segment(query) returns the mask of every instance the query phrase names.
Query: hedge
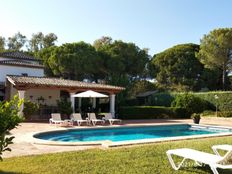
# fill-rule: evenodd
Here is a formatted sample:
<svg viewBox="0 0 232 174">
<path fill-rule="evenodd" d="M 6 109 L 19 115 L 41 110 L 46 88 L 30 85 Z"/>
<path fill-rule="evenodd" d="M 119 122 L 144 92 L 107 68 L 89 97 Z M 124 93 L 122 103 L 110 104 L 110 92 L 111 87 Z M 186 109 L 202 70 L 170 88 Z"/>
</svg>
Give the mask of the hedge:
<svg viewBox="0 0 232 174">
<path fill-rule="evenodd" d="M 172 93 L 164 92 L 160 92 L 162 93 L 157 93 L 152 95 L 151 101 L 150 105 L 155 106 L 163 106 L 170 107 L 172 102 L 175 98 L 178 93 Z"/>
<path fill-rule="evenodd" d="M 225 111 L 232 111 L 232 91 L 213 91 L 211 92 L 195 92 L 190 93 L 200 98 L 205 100 L 210 104 L 207 109 L 210 110 L 215 110 L 217 105 L 218 110 Z M 162 106 L 171 106 L 172 101 L 175 99 L 176 95 L 180 95 L 185 93 L 164 93 L 166 92 L 162 93 L 155 94 L 152 96 L 152 100 L 151 105 Z M 218 97 L 218 99 L 215 99 L 215 95 L 219 96 Z"/>
<path fill-rule="evenodd" d="M 194 93 L 194 95 L 207 101 L 215 108 L 217 105 L 218 110 L 223 111 L 232 111 L 232 91 L 219 91 L 215 92 L 211 92 L 199 93 Z M 218 97 L 218 99 L 215 99 L 215 95 L 219 96 Z"/>
<path fill-rule="evenodd" d="M 160 118 L 158 119 L 167 118 L 190 118 L 190 116 L 184 108 L 165 107 L 157 106 L 134 106 L 130 107 L 123 107 L 119 108 L 119 118 L 124 119 L 155 119 Z"/>
</svg>

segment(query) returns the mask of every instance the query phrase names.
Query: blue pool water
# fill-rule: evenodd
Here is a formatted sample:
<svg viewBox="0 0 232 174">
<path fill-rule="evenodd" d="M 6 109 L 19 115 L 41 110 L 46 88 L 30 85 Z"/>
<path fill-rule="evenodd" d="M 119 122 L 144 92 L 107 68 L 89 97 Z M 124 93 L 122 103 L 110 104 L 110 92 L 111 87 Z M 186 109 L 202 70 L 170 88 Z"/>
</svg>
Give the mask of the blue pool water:
<svg viewBox="0 0 232 174">
<path fill-rule="evenodd" d="M 176 125 L 154 126 L 146 126 L 128 127 L 106 128 L 74 129 L 69 130 L 52 132 L 42 133 L 34 135 L 34 137 L 40 139 L 53 141 L 70 142 L 81 142 L 98 141 L 109 140 L 115 142 L 134 140 L 149 139 L 159 138 L 174 137 L 183 136 L 198 135 L 213 134 L 225 132 L 232 132 L 231 129 L 210 127 L 206 127 L 200 126 L 200 127 L 188 125 Z"/>
</svg>

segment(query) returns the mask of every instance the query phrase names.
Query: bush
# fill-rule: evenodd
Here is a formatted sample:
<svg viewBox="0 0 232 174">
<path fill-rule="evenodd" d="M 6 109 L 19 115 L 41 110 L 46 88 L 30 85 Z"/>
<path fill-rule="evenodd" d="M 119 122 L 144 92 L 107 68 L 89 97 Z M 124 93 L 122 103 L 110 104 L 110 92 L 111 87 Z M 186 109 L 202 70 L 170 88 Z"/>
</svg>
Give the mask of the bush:
<svg viewBox="0 0 232 174">
<path fill-rule="evenodd" d="M 204 111 L 207 107 L 207 102 L 198 97 L 196 97 L 192 94 L 186 93 L 185 94 L 177 95 L 177 96 L 174 101 L 173 101 L 171 106 L 174 107 L 178 107 L 185 108 L 190 115 L 194 113 L 200 113 Z"/>
<path fill-rule="evenodd" d="M 24 116 L 26 119 L 30 119 L 33 114 L 37 112 L 39 108 L 38 104 L 32 102 L 28 100 L 29 101 L 25 101 L 24 104 L 24 111 L 23 109 Z"/>
<path fill-rule="evenodd" d="M 220 111 L 222 112 L 218 112 L 217 116 L 220 117 L 232 117 L 232 111 Z"/>
<path fill-rule="evenodd" d="M 173 100 L 174 100 L 176 93 L 168 93 L 162 92 L 164 93 L 159 93 L 153 94 L 149 104 L 153 106 L 163 106 L 170 107 Z"/>
<path fill-rule="evenodd" d="M 201 115 L 204 116 L 215 116 L 215 112 L 211 110 L 206 110 L 204 111 L 203 111 Z"/>
<path fill-rule="evenodd" d="M 23 101 L 24 100 L 19 100 L 17 96 L 15 96 L 14 99 L 8 102 L 9 101 L 0 102 L 0 159 L 2 160 L 1 156 L 3 151 L 11 151 L 11 150 L 9 147 L 8 149 L 8 145 L 13 143 L 12 141 L 14 137 L 6 137 L 6 135 L 10 133 L 8 132 L 18 126 L 19 123 L 23 121 L 23 118 L 18 115 L 19 109 Z"/>
<path fill-rule="evenodd" d="M 71 104 L 71 102 L 66 100 L 62 98 L 61 99 L 57 101 L 58 110 L 61 114 L 61 115 L 65 117 L 69 117 L 73 111 Z"/>
<path fill-rule="evenodd" d="M 214 110 L 215 110 L 217 105 L 218 110 L 223 111 L 232 111 L 232 91 L 215 91 L 217 92 L 212 92 L 198 93 L 194 93 L 194 95 L 209 102 L 210 104 L 209 109 Z M 218 97 L 216 100 L 215 95 L 219 96 Z"/>
<path fill-rule="evenodd" d="M 201 114 L 197 113 L 193 113 L 191 116 L 192 119 L 201 119 Z"/>
<path fill-rule="evenodd" d="M 209 110 L 216 110 L 216 105 L 219 111 L 232 111 L 232 91 L 214 91 L 212 92 L 204 92 L 188 93 L 193 95 L 195 95 L 193 96 L 203 99 L 205 102 L 206 100 L 206 109 Z M 185 93 L 170 93 L 164 92 L 162 93 L 158 93 L 153 95 L 152 97 L 152 101 L 151 105 L 164 106 L 171 106 L 171 103 L 176 99 L 174 98 L 180 95 L 185 95 Z M 218 97 L 216 100 L 215 95 L 219 96 Z"/>
<path fill-rule="evenodd" d="M 135 106 L 131 107 L 121 107 L 119 110 L 119 118 L 124 119 L 155 119 L 160 118 L 158 119 L 165 118 L 190 118 L 190 116 L 186 111 L 186 109 L 182 108 L 165 107 L 155 106 Z"/>
</svg>

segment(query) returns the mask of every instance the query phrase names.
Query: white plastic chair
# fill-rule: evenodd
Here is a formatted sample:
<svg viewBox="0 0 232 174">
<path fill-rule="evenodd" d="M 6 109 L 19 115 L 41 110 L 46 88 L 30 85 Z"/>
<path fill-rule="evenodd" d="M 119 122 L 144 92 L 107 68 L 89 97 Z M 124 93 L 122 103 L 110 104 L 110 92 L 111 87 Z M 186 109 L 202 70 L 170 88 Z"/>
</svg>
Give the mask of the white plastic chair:
<svg viewBox="0 0 232 174">
<path fill-rule="evenodd" d="M 231 151 L 232 151 L 232 145 L 224 144 L 222 145 L 216 145 L 212 146 L 212 148 L 215 154 L 216 154 L 221 156 L 218 151 L 219 150 L 228 151 L 226 152 Z"/>
<path fill-rule="evenodd" d="M 99 122 L 103 124 L 105 123 L 105 121 L 101 119 L 97 119 L 95 113 L 89 113 L 89 120 L 93 125 L 94 126 Z"/>
<path fill-rule="evenodd" d="M 81 126 L 81 123 L 87 123 L 88 125 L 89 121 L 87 120 L 82 119 L 81 114 L 79 113 L 74 113 L 71 115 L 71 119 L 73 122 L 77 122 L 78 126 Z"/>
<path fill-rule="evenodd" d="M 119 122 L 120 123 L 123 121 L 120 119 L 115 119 L 113 118 L 111 113 L 107 113 L 105 114 L 104 115 L 104 119 L 107 121 L 109 121 L 110 125 L 113 125 L 114 122 Z"/>
<path fill-rule="evenodd" d="M 209 165 L 214 174 L 219 174 L 217 170 L 217 168 L 226 169 L 232 169 L 232 164 L 229 163 L 230 160 L 231 162 L 232 156 L 232 151 L 229 151 L 222 157 L 218 155 L 211 154 L 204 152 L 199 151 L 192 149 L 185 148 L 181 148 L 181 149 L 168 150 L 166 153 L 168 157 L 170 163 L 173 169 L 178 170 L 184 163 L 186 159 L 194 160 L 195 161 L 197 165 L 205 164 Z M 177 166 L 174 161 L 172 157 L 172 155 L 175 155 L 183 158 L 183 159 L 179 165 Z"/>
<path fill-rule="evenodd" d="M 50 120 L 49 118 L 49 123 L 52 124 L 54 123 L 56 126 L 56 124 L 60 124 L 64 123 L 64 120 L 61 119 L 61 117 L 60 113 L 52 113 L 51 116 Z"/>
</svg>

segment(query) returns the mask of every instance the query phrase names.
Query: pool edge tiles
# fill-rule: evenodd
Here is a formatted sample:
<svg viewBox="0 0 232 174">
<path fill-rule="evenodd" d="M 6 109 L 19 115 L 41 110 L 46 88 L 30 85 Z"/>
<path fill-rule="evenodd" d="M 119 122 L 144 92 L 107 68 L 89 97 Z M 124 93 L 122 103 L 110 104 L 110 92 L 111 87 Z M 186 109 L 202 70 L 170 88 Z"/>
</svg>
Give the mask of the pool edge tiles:
<svg viewBox="0 0 232 174">
<path fill-rule="evenodd" d="M 39 139 L 35 137 L 44 133 L 56 133 L 61 131 L 62 132 L 61 130 L 53 131 L 39 132 L 33 135 L 34 144 L 58 145 L 65 146 L 97 146 L 108 147 L 127 146 L 125 145 L 143 144 L 152 143 L 164 141 L 172 141 L 197 138 L 215 137 L 218 136 L 227 136 L 232 135 L 232 128 L 230 127 L 215 126 L 209 125 L 184 124 L 167 124 L 165 125 L 133 125 L 127 126 L 129 125 L 123 126 L 116 126 L 98 127 L 84 128 L 68 129 L 71 130 L 78 130 L 82 131 L 95 130 L 107 130 L 129 128 L 137 128 L 135 127 L 145 128 L 149 127 L 162 128 L 166 126 L 173 127 L 173 128 L 183 126 L 201 128 L 206 128 L 210 130 L 218 129 L 222 129 L 223 131 L 227 130 L 229 132 L 218 132 L 216 133 L 214 132 L 210 134 L 191 135 L 179 136 L 170 137 L 154 138 L 148 138 L 132 140 L 115 141 L 105 140 L 86 141 L 70 142 L 54 141 Z"/>
</svg>

